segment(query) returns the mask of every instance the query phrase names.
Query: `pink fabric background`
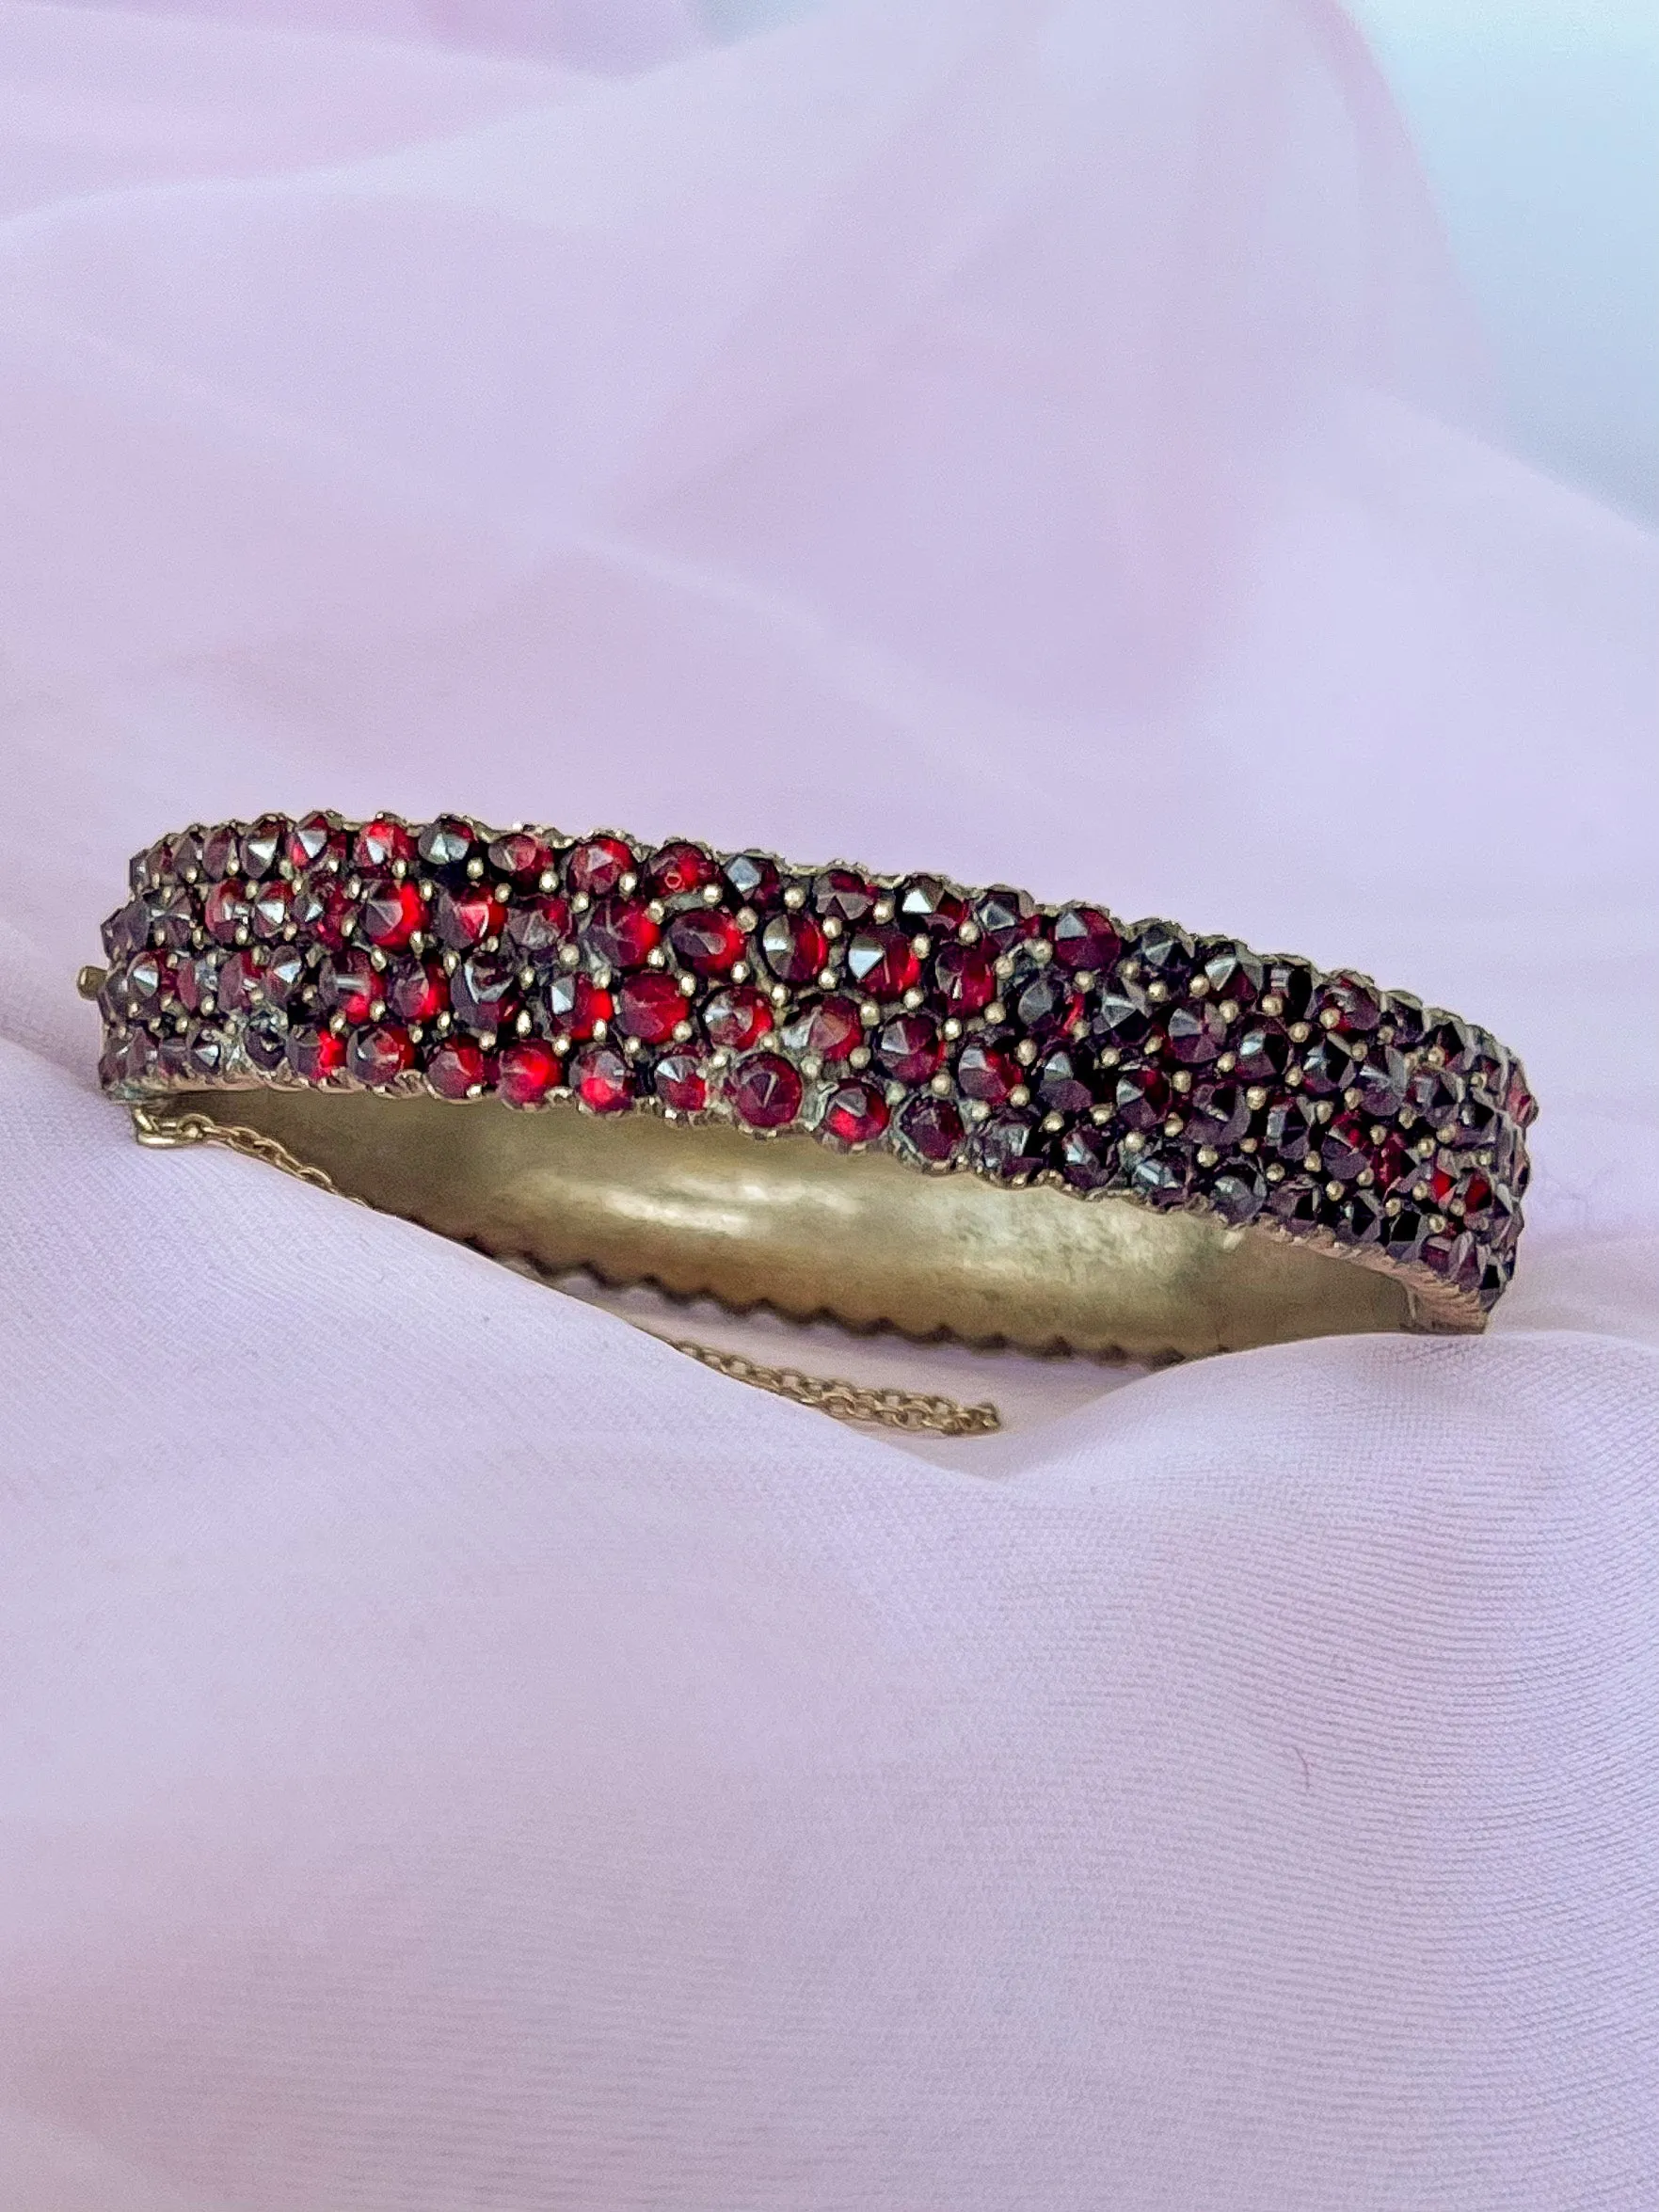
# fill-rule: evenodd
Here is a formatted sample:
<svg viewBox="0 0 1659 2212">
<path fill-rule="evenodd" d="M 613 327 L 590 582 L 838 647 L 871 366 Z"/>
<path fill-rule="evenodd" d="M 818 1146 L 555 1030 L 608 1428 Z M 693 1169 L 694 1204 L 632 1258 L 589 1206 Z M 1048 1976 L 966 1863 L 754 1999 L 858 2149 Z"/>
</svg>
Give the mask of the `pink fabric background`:
<svg viewBox="0 0 1659 2212">
<path fill-rule="evenodd" d="M 1352 33 L 1321 0 L 883 0 L 721 50 L 675 0 L 206 0 L 192 12 L 0 5 L 0 672 L 8 829 L 0 915 L 5 1425 L 0 1598 L 0 2204 L 9 2212 L 1431 2212 L 1659 2205 L 1659 1364 L 1653 546 L 1505 456 L 1407 148 Z M 1053 1394 L 1001 1440 L 920 1456 L 711 1377 L 608 1314 L 225 1155 L 141 1155 L 92 1087 L 93 1017 L 69 988 L 134 848 L 177 821 L 313 803 L 629 825 L 1083 893 L 1360 965 L 1486 1020 L 1524 1052 L 1544 1107 L 1519 1284 L 1483 1341 L 1326 1341 Z"/>
</svg>

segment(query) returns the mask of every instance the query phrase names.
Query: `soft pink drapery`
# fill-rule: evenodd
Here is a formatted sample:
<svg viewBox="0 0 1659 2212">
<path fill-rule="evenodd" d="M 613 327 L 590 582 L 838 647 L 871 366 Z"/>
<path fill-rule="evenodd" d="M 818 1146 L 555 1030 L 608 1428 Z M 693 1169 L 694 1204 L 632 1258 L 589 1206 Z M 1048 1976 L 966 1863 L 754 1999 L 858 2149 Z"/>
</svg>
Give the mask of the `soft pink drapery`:
<svg viewBox="0 0 1659 2212">
<path fill-rule="evenodd" d="M 680 7 L 223 0 L 210 11 L 0 6 L 0 664 L 8 832 L 0 920 L 7 1351 L 0 1618 L 0 2203 L 37 2212 L 343 2212 L 343 2207 L 1125 2212 L 1526 2212 L 1659 2203 L 1659 1480 L 1651 545 L 1505 456 L 1398 129 L 1343 20 L 1310 0 L 886 0 L 721 50 Z M 1139 1379 L 1051 1421 L 927 1460 L 711 1378 L 605 1314 L 226 1156 L 140 1156 L 91 1087 L 92 1017 L 69 990 L 132 849 L 175 821 L 316 803 L 626 824 L 1029 883 L 1357 963 L 1484 1019 L 1524 1052 L 1545 1109 L 1520 1283 L 1485 1341 L 1315 1344 Z"/>
</svg>

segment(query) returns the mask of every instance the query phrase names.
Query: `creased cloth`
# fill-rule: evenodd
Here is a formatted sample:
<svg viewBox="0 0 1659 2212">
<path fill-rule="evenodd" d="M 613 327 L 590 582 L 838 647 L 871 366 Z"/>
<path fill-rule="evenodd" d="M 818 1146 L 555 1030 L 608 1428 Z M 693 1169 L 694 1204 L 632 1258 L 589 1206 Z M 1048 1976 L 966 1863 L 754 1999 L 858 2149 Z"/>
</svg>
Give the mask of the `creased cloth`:
<svg viewBox="0 0 1659 2212">
<path fill-rule="evenodd" d="M 0 820 L 4 1470 L 0 1504 L 0 2206 L 47 2212 L 1637 2212 L 1659 2205 L 1659 1028 L 1652 542 L 1509 458 L 1408 146 L 1355 34 L 1323 0 L 853 0 L 728 46 L 687 5 L 226 0 L 209 8 L 0 6 Z M 942 1465 L 719 1379 L 600 1312 L 223 1154 L 140 1154 L 93 1086 L 94 1019 L 70 988 L 135 850 L 167 826 L 314 804 L 631 827 L 1089 896 L 1362 968 L 1484 1021 L 1524 1054 L 1543 1109 L 1518 1285 L 1481 1341 L 1327 1340 L 1155 1374 Z"/>
</svg>

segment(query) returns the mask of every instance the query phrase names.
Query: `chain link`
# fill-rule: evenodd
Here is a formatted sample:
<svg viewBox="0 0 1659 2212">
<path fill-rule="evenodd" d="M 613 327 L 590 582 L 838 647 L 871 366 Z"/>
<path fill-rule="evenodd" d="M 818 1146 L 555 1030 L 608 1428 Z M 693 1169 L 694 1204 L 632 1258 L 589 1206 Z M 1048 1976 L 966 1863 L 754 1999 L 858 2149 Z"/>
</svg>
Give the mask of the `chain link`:
<svg viewBox="0 0 1659 2212">
<path fill-rule="evenodd" d="M 913 1433 L 930 1433 L 952 1439 L 999 1432 L 1002 1423 L 995 1404 L 962 1405 L 946 1396 L 864 1386 L 840 1378 L 812 1377 L 792 1368 L 775 1368 L 689 1340 L 671 1339 L 673 1347 L 715 1372 L 851 1424 L 869 1424 Z"/>
<path fill-rule="evenodd" d="M 862 1385 L 841 1378 L 813 1377 L 792 1368 L 776 1368 L 691 1340 L 659 1338 L 714 1372 L 847 1423 L 958 1439 L 1000 1431 L 1001 1418 L 994 1403 L 963 1406 L 948 1396 Z M 137 1142 L 150 1148 L 167 1149 L 201 1143 L 214 1144 L 277 1169 L 311 1186 L 336 1196 L 346 1196 L 323 1170 L 301 1162 L 275 1138 L 245 1125 L 222 1123 L 196 1111 L 167 1116 L 136 1104 L 130 1110 Z"/>
</svg>

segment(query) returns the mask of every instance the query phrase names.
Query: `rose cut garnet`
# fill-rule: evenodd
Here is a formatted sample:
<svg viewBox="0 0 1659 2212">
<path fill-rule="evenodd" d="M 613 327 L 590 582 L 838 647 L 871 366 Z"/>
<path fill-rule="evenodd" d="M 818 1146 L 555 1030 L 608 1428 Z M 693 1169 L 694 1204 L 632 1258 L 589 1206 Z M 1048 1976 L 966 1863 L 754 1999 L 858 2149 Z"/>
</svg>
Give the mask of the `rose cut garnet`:
<svg viewBox="0 0 1659 2212">
<path fill-rule="evenodd" d="M 704 1011 L 704 1025 L 711 1044 L 737 1053 L 747 1051 L 773 1027 L 773 1011 L 766 995 L 755 988 L 743 986 L 722 991 L 710 1000 Z"/>
<path fill-rule="evenodd" d="M 979 946 L 947 945 L 935 958 L 934 972 L 939 990 L 950 1012 L 960 1017 L 981 1011 L 996 995 L 996 979 L 992 957 Z"/>
<path fill-rule="evenodd" d="M 736 855 L 726 863 L 724 871 L 726 879 L 743 904 L 758 911 L 766 909 L 775 903 L 781 893 L 781 880 L 776 866 L 764 854 L 750 852 Z"/>
<path fill-rule="evenodd" d="M 238 881 L 232 880 L 215 883 L 204 903 L 203 919 L 208 934 L 220 944 L 233 944 L 238 930 L 247 928 L 249 918 L 248 907 Z"/>
<path fill-rule="evenodd" d="M 800 1110 L 804 1093 L 803 1078 L 791 1063 L 774 1053 L 761 1053 L 745 1061 L 726 1088 L 733 1111 L 747 1126 L 763 1130 L 778 1129 L 792 1122 Z"/>
<path fill-rule="evenodd" d="M 615 1026 L 624 1033 L 648 1044 L 659 1044 L 670 1040 L 677 1026 L 687 1018 L 687 1000 L 673 978 L 659 971 L 647 971 L 624 979 L 615 995 Z"/>
<path fill-rule="evenodd" d="M 465 1099 L 488 1084 L 491 1070 L 485 1055 L 476 1044 L 466 1041 L 453 1041 L 440 1045 L 432 1055 L 425 1068 L 426 1082 L 439 1096 L 452 1100 Z"/>
<path fill-rule="evenodd" d="M 710 976 L 726 973 L 742 957 L 745 942 L 743 933 L 733 916 L 720 909 L 694 909 L 678 915 L 669 925 L 668 945 L 678 962 L 697 975 Z"/>
<path fill-rule="evenodd" d="M 661 930 L 643 904 L 619 898 L 607 898 L 598 901 L 583 920 L 583 937 L 590 955 L 601 965 L 626 971 L 643 966 L 660 941 Z"/>
<path fill-rule="evenodd" d="M 707 1075 L 703 1064 L 689 1053 L 674 1053 L 658 1060 L 652 1074 L 657 1096 L 666 1106 L 682 1113 L 699 1112 L 706 1106 L 708 1092 Z"/>
<path fill-rule="evenodd" d="M 1038 1072 L 1036 1086 L 1037 1095 L 1050 1110 L 1071 1114 L 1086 1113 L 1094 1104 L 1094 1094 L 1089 1079 L 1087 1058 L 1078 1051 L 1061 1048 L 1050 1052 L 1043 1061 Z"/>
<path fill-rule="evenodd" d="M 410 961 L 387 974 L 385 995 L 389 1008 L 406 1023 L 423 1025 L 433 1021 L 447 1009 L 449 1001 L 448 980 L 439 963 L 432 962 L 423 963 Z"/>
<path fill-rule="evenodd" d="M 337 949 L 344 943 L 343 923 L 349 909 L 344 888 L 327 873 L 315 873 L 296 884 L 289 915 L 299 937 L 329 949 Z"/>
<path fill-rule="evenodd" d="M 1028 1181 L 1046 1164 L 1044 1146 L 1035 1122 L 1014 1111 L 996 1114 L 976 1131 L 971 1146 L 977 1166 L 998 1180 L 1016 1184 Z"/>
<path fill-rule="evenodd" d="M 555 957 L 569 936 L 571 925 L 570 906 L 563 896 L 540 894 L 515 904 L 508 915 L 505 932 L 508 943 L 522 956 L 533 961 Z"/>
<path fill-rule="evenodd" d="M 1006 1041 L 973 1036 L 964 1045 L 957 1058 L 956 1074 L 959 1087 L 967 1097 L 995 1106 L 1004 1104 L 1022 1079 L 1022 1071 Z"/>
<path fill-rule="evenodd" d="M 601 835 L 577 845 L 568 854 L 566 866 L 566 881 L 571 891 L 594 899 L 605 897 L 616 890 L 624 876 L 634 868 L 634 857 L 627 843 L 613 835 Z"/>
<path fill-rule="evenodd" d="M 501 931 L 505 911 L 490 888 L 483 884 L 466 883 L 462 888 L 440 890 L 433 915 L 435 932 L 441 943 L 455 950 L 466 951 Z"/>
<path fill-rule="evenodd" d="M 1217 1007 L 1206 999 L 1180 1006 L 1171 1011 L 1166 1025 L 1169 1051 L 1176 1060 L 1191 1065 L 1206 1063 L 1218 1058 L 1226 1043 L 1226 1024 Z"/>
<path fill-rule="evenodd" d="M 497 1092 L 508 1105 L 522 1108 L 537 1106 L 559 1082 L 562 1068 L 557 1054 L 538 1040 L 512 1044 L 501 1053 L 497 1076 Z"/>
<path fill-rule="evenodd" d="M 1114 963 L 1122 947 L 1121 935 L 1107 914 L 1092 906 L 1073 906 L 1062 910 L 1054 922 L 1052 933 L 1055 959 L 1070 970 L 1101 970 Z"/>
<path fill-rule="evenodd" d="M 964 1138 L 964 1124 L 959 1109 L 950 1100 L 925 1094 L 909 1102 L 899 1116 L 898 1130 L 906 1146 L 923 1160 L 939 1166 L 953 1157 Z"/>
<path fill-rule="evenodd" d="M 1105 1131 L 1087 1122 L 1069 1130 L 1058 1147 L 1058 1164 L 1063 1180 L 1077 1189 L 1087 1191 L 1102 1187 L 1111 1181 L 1118 1166 L 1116 1147 Z"/>
<path fill-rule="evenodd" d="M 1172 1093 L 1167 1078 L 1155 1067 L 1141 1065 L 1120 1070 L 1115 1093 L 1116 1116 L 1127 1129 L 1147 1132 L 1160 1124 L 1170 1110 Z"/>
<path fill-rule="evenodd" d="M 490 867 L 524 889 L 534 885 L 552 865 L 552 851 L 541 839 L 527 832 L 509 833 L 491 841 L 487 851 Z"/>
<path fill-rule="evenodd" d="M 288 925 L 292 903 L 292 895 L 289 885 L 280 880 L 260 884 L 250 902 L 250 919 L 252 933 L 262 941 L 272 942 L 281 937 Z"/>
<path fill-rule="evenodd" d="M 344 1063 L 345 1050 L 343 1041 L 328 1029 L 303 1027 L 290 1030 L 286 1045 L 288 1062 L 294 1073 L 306 1081 L 324 1081 L 340 1072 Z"/>
<path fill-rule="evenodd" d="M 325 1007 L 341 1014 L 350 1024 L 360 1024 L 369 1020 L 373 1002 L 380 996 L 381 982 L 365 951 L 355 948 L 333 954 L 324 962 L 318 977 L 319 998 Z"/>
<path fill-rule="evenodd" d="M 215 994 L 218 1010 L 221 1013 L 248 1011 L 255 1003 L 260 992 L 261 972 L 256 956 L 249 950 L 228 953 L 221 963 L 216 979 Z"/>
<path fill-rule="evenodd" d="M 325 814 L 316 811 L 291 826 L 285 841 L 285 856 L 295 873 L 304 873 L 327 859 L 343 855 L 345 844 L 344 833 L 334 828 Z"/>
<path fill-rule="evenodd" d="M 240 843 L 240 865 L 242 873 L 247 878 L 258 879 L 268 875 L 275 867 L 283 847 L 286 825 L 279 817 L 262 817 L 243 836 Z"/>
<path fill-rule="evenodd" d="M 352 856 L 355 867 L 364 871 L 377 874 L 390 870 L 394 863 L 401 862 L 406 867 L 413 866 L 417 857 L 414 835 L 406 827 L 382 817 L 362 824 L 353 839 Z"/>
<path fill-rule="evenodd" d="M 517 974 L 512 963 L 496 955 L 477 953 L 465 960 L 450 978 L 451 1007 L 457 1018 L 477 1032 L 488 1036 L 509 1026 L 517 1012 Z"/>
<path fill-rule="evenodd" d="M 907 932 L 926 931 L 935 934 L 952 934 L 967 917 L 967 900 L 936 876 L 921 876 L 911 879 L 903 887 L 898 899 L 898 917 Z"/>
<path fill-rule="evenodd" d="M 354 1033 L 347 1049 L 347 1068 L 353 1078 L 371 1086 L 383 1087 L 391 1083 L 413 1062 L 413 1048 L 407 1032 L 399 1028 L 376 1026 Z"/>
<path fill-rule="evenodd" d="M 803 983 L 814 979 L 825 964 L 829 946 L 820 924 L 806 913 L 784 911 L 769 917 L 760 935 L 760 950 L 770 971 L 784 983 Z"/>
<path fill-rule="evenodd" d="M 417 838 L 418 858 L 429 868 L 442 875 L 458 877 L 471 855 L 476 842 L 476 833 L 471 823 L 456 818 L 442 817 L 423 828 Z"/>
<path fill-rule="evenodd" d="M 888 1123 L 889 1112 L 885 1100 L 874 1087 L 865 1083 L 852 1082 L 843 1085 L 831 1095 L 823 1110 L 822 1126 L 838 1141 L 850 1146 L 866 1144 L 881 1135 Z"/>
<path fill-rule="evenodd" d="M 920 973 L 918 959 L 908 938 L 897 927 L 865 929 L 853 936 L 847 949 L 848 977 L 869 997 L 877 999 L 897 999 L 915 985 Z"/>
<path fill-rule="evenodd" d="M 985 892 L 975 909 L 975 917 L 983 940 L 995 955 L 1006 954 L 1021 943 L 1034 936 L 1041 928 L 1041 915 L 1035 903 L 1026 892 L 999 885 Z"/>
<path fill-rule="evenodd" d="M 359 915 L 359 930 L 370 944 L 386 949 L 402 948 L 424 920 L 424 905 L 414 883 L 383 877 L 364 885 Z"/>
<path fill-rule="evenodd" d="M 717 879 L 713 860 L 702 848 L 689 841 L 680 840 L 662 846 L 652 856 L 647 867 L 648 881 L 655 896 L 664 900 L 690 896 Z"/>
<path fill-rule="evenodd" d="M 570 1074 L 572 1087 L 583 1105 L 596 1113 L 610 1113 L 625 1109 L 630 1102 L 630 1070 L 621 1053 L 606 1042 L 586 1045 L 572 1059 Z"/>
<path fill-rule="evenodd" d="M 874 1058 L 885 1073 L 895 1079 L 914 1086 L 925 1083 L 936 1073 L 944 1058 L 944 1045 L 936 1020 L 920 1011 L 897 1014 L 878 1030 L 873 1042 Z"/>
<path fill-rule="evenodd" d="M 557 1034 L 581 1041 L 592 1037 L 599 1024 L 611 1022 L 614 1012 L 613 995 L 595 984 L 589 977 L 579 972 L 560 972 L 545 984 L 544 1002 L 552 1026 Z"/>
<path fill-rule="evenodd" d="M 782 1041 L 795 1054 L 816 1054 L 820 1058 L 834 1061 L 846 1058 L 861 1042 L 862 1026 L 856 1004 L 843 996 L 828 996 L 801 1011 L 781 1031 Z"/>
<path fill-rule="evenodd" d="M 832 868 L 822 871 L 814 882 L 812 898 L 815 910 L 822 918 L 837 920 L 845 928 L 856 926 L 868 917 L 877 901 L 878 890 L 858 875 L 846 869 Z"/>
</svg>

